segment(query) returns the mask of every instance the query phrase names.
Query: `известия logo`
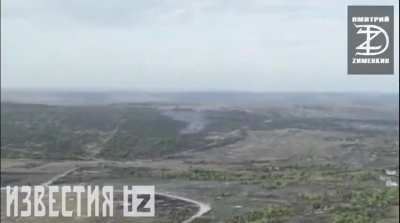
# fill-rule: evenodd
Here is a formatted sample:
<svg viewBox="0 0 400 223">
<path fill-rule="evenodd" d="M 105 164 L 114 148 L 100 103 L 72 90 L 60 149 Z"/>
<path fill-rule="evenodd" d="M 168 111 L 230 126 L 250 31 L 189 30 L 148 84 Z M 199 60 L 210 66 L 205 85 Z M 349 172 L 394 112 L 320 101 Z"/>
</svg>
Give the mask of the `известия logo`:
<svg viewBox="0 0 400 223">
<path fill-rule="evenodd" d="M 393 6 L 348 6 L 348 74 L 393 74 L 394 69 L 393 62 L 393 12 Z"/>
</svg>

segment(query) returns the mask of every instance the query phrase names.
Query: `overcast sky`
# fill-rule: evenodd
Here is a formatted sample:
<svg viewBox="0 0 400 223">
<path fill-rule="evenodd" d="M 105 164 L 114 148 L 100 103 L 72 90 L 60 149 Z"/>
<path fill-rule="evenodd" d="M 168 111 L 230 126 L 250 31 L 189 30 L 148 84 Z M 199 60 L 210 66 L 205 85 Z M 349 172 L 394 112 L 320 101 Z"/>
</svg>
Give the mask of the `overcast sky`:
<svg viewBox="0 0 400 223">
<path fill-rule="evenodd" d="M 1 19 L 1 75 L 2 87 L 36 88 L 114 89 L 187 91 L 216 90 L 265 91 L 365 91 L 398 92 L 399 82 L 398 62 L 395 66 L 395 76 L 350 76 L 346 74 L 346 28 L 347 5 L 373 1 L 277 0 L 8 0 L 2 0 Z M 396 20 L 395 43 L 398 43 L 398 0 L 374 2 L 380 5 L 394 3 Z M 398 45 L 394 54 L 398 60 Z"/>
</svg>

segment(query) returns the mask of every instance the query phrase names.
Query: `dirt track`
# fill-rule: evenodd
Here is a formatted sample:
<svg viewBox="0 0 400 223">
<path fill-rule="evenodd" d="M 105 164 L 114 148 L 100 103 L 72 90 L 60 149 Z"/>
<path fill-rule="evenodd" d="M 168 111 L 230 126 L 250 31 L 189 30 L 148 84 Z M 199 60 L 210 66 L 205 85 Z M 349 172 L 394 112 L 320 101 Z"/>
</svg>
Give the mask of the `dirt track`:
<svg viewBox="0 0 400 223">
<path fill-rule="evenodd" d="M 187 219 L 182 222 L 183 223 L 189 223 L 202 216 L 211 210 L 211 206 L 208 204 L 188 198 L 176 195 L 166 192 L 158 192 L 155 194 L 159 195 L 173 199 L 180 200 L 186 202 L 191 203 L 195 205 L 199 208 L 197 212 L 194 215 Z M 75 171 L 77 169 L 76 167 L 71 169 L 70 169 L 60 174 L 56 175 L 47 181 L 41 184 L 44 186 L 48 186 L 61 179 L 71 173 Z M 2 186 L 1 190 L 5 190 L 7 188 Z"/>
</svg>

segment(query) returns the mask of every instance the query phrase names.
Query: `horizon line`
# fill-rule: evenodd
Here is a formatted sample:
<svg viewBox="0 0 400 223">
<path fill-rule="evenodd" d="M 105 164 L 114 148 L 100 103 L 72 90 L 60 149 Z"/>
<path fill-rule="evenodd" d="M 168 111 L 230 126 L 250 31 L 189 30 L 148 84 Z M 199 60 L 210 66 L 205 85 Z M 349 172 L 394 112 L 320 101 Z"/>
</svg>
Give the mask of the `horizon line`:
<svg viewBox="0 0 400 223">
<path fill-rule="evenodd" d="M 66 92 L 77 93 L 81 92 L 92 93 L 123 92 L 142 93 L 252 93 L 256 94 L 261 93 L 304 93 L 339 94 L 344 93 L 353 94 L 351 93 L 358 94 L 399 94 L 399 90 L 390 91 L 366 90 L 251 90 L 229 89 L 192 89 L 194 90 L 186 89 L 140 89 L 100 87 L 91 88 L 89 87 L 65 87 L 61 88 L 53 87 L 5 87 L 1 86 L 1 92 L 21 91 L 40 92 L 44 92 L 48 91 L 55 92 Z"/>
</svg>

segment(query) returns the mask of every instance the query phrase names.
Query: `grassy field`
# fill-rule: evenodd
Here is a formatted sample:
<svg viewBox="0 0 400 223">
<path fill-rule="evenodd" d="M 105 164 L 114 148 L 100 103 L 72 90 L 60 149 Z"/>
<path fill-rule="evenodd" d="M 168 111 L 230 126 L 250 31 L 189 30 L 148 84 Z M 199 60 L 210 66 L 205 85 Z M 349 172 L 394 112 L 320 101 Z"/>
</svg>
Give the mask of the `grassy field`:
<svg viewBox="0 0 400 223">
<path fill-rule="evenodd" d="M 352 223 L 389 223 L 398 221 L 398 186 L 399 178 L 398 121 L 392 108 L 387 105 L 339 103 L 333 107 L 325 104 L 316 106 L 309 105 L 267 106 L 260 103 L 252 107 L 161 104 L 156 103 L 66 106 L 3 103 L 1 114 L 1 153 L 3 158 L 1 163 L 2 185 L 30 185 L 41 184 L 69 169 L 75 170 L 57 180 L 54 184 L 106 184 L 119 186 L 125 184 L 155 184 L 157 191 L 176 194 L 210 204 L 213 209 L 193 222 L 202 223 L 220 222 L 231 223 L 248 222 L 259 223 L 263 222 Z M 138 222 L 180 222 L 194 213 L 195 209 L 191 204 L 159 197 L 158 217 L 150 219 L 138 219 Z M 75 218 L 73 221 L 88 222 L 122 222 L 127 219 L 109 219 Z M 6 222 L 21 222 L 21 219 L 6 219 L 2 213 L 2 219 Z M 60 219 L 56 222 L 71 222 L 71 219 Z M 41 219 L 40 222 L 55 222 L 48 219 Z M 24 222 L 37 222 L 34 218 Z"/>
</svg>

